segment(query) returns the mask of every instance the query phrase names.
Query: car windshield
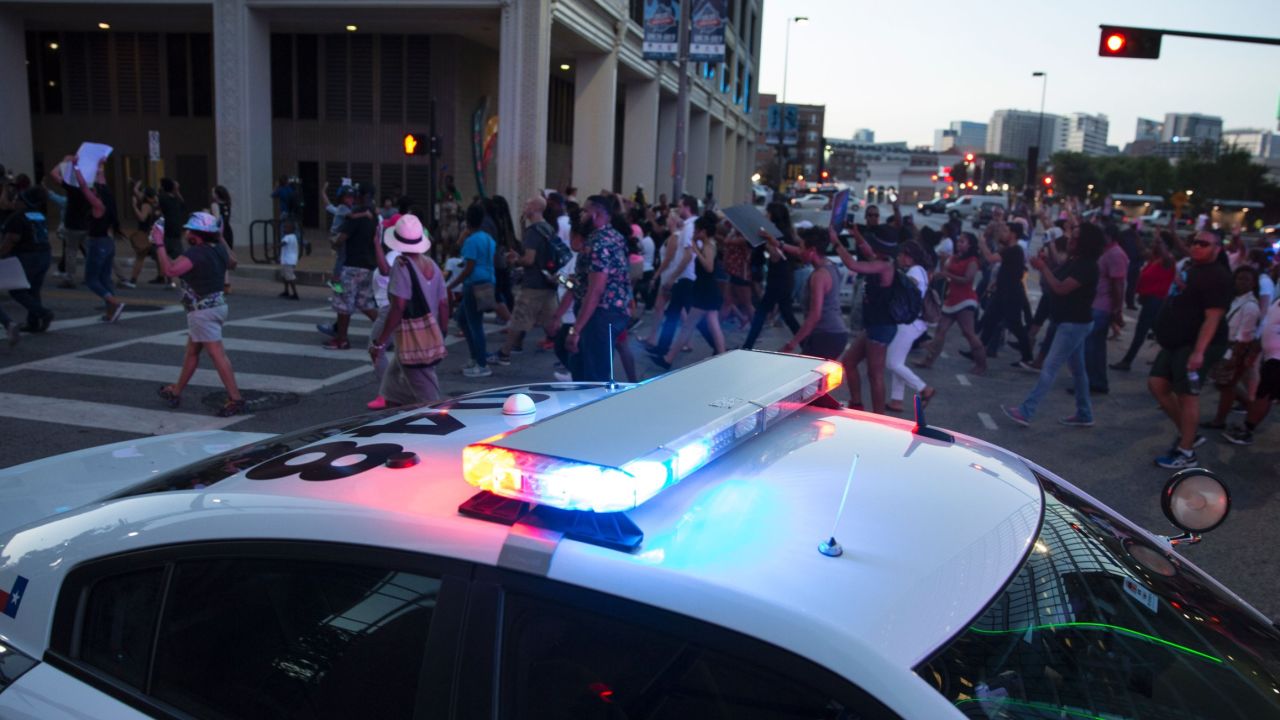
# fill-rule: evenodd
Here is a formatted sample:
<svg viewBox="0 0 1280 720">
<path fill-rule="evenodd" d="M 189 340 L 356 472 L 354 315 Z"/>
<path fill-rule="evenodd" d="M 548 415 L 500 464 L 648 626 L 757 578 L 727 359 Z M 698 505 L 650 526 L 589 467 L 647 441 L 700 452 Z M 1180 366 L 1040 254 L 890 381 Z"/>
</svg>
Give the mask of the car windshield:
<svg viewBox="0 0 1280 720">
<path fill-rule="evenodd" d="M 1045 512 L 1040 534 L 1020 571 L 986 611 L 944 649 L 915 670 L 970 718 L 1260 718 L 1280 715 L 1280 633 L 1273 624 L 1158 543 L 1153 543 L 1126 521 L 1054 481 L 1039 476 L 1045 492 Z"/>
</svg>

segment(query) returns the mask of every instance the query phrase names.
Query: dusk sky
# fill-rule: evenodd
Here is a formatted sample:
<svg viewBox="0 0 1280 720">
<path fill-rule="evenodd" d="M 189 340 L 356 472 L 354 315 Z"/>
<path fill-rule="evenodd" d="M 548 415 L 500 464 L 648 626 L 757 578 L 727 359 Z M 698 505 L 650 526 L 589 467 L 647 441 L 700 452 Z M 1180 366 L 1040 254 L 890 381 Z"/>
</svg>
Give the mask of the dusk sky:
<svg viewBox="0 0 1280 720">
<path fill-rule="evenodd" d="M 1034 70 L 1048 73 L 1045 113 L 1104 113 L 1110 118 L 1109 144 L 1122 146 L 1133 139 L 1137 117 L 1161 120 L 1166 112 L 1198 112 L 1223 117 L 1225 128 L 1260 127 L 1275 130 L 1280 87 L 1280 47 L 1165 36 L 1159 60 L 1098 58 L 1099 23 L 1280 38 L 1280 0 L 1166 0 L 1137 2 L 1113 0 L 954 3 L 935 0 L 868 1 L 864 0 L 765 0 L 759 92 L 782 94 L 787 19 L 806 15 L 810 21 L 791 26 L 788 102 L 826 104 L 825 135 L 849 139 L 857 127 L 874 129 L 877 141 L 906 141 L 912 145 L 932 145 L 933 131 L 956 119 L 988 122 L 994 109 L 1009 108 L 1039 111 L 1042 79 L 1031 77 Z"/>
</svg>

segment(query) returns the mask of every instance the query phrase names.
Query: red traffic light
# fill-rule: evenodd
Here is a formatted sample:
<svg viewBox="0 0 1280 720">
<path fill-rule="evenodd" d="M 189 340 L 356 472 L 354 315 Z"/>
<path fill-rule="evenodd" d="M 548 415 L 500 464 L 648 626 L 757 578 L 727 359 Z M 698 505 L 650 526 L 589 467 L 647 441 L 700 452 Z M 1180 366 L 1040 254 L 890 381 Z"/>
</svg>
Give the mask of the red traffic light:
<svg viewBox="0 0 1280 720">
<path fill-rule="evenodd" d="M 1099 56 L 1146 59 L 1154 59 L 1159 58 L 1162 34 L 1159 30 L 1109 26 L 1101 26 L 1101 32 L 1098 52 Z"/>
<path fill-rule="evenodd" d="M 972 153 L 967 153 L 965 156 L 965 161 L 970 163 L 974 161 L 975 157 L 976 156 Z"/>
<path fill-rule="evenodd" d="M 1043 180 L 1044 184 L 1047 186 L 1052 186 L 1053 182 L 1053 180 L 1052 176 L 1045 176 Z"/>
<path fill-rule="evenodd" d="M 824 170 L 821 173 L 821 178 L 824 180 L 828 179 L 830 175 L 828 171 Z"/>
</svg>

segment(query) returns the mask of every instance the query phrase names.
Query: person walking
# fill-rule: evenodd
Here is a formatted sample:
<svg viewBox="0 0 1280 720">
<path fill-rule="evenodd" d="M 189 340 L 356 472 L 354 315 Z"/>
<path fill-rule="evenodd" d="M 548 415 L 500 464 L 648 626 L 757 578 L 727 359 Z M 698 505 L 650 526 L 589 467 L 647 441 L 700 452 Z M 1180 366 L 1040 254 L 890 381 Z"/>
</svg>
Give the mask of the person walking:
<svg viewBox="0 0 1280 720">
<path fill-rule="evenodd" d="M 839 280 L 834 263 L 827 258 L 829 244 L 841 242 L 832 227 L 825 236 L 818 228 L 809 228 L 800 234 L 803 261 L 814 268 L 809 276 L 805 296 L 805 319 L 792 338 L 781 348 L 781 352 L 790 353 L 798 347 L 802 354 L 834 360 L 839 360 L 848 342 L 849 332 L 841 312 L 839 297 Z M 770 252 L 781 252 L 776 246 L 776 238 Z"/>
<path fill-rule="evenodd" d="M 1262 358 L 1259 382 L 1254 400 L 1248 404 L 1246 416 L 1241 426 L 1231 428 L 1223 432 L 1222 437 L 1232 443 L 1238 445 L 1251 445 L 1254 440 L 1253 434 L 1269 412 L 1273 403 L 1280 401 L 1280 300 L 1275 300 L 1270 303 L 1262 322 L 1259 334 Z"/>
<path fill-rule="evenodd" d="M 73 177 L 62 176 L 60 180 L 66 201 L 66 206 L 59 232 L 62 239 L 62 259 L 60 264 L 64 274 L 58 287 L 70 289 L 76 287 L 77 264 L 79 255 L 85 248 L 85 243 L 88 236 L 91 206 L 81 188 L 70 183 L 79 172 L 74 169 L 75 157 L 69 155 L 63 160 L 62 168 L 72 167 Z"/>
<path fill-rule="evenodd" d="M 501 365 L 509 365 L 512 353 L 521 350 L 525 333 L 534 327 L 549 328 L 556 305 L 554 273 L 558 268 L 553 258 L 552 240 L 556 239 L 556 230 L 542 218 L 546 201 L 539 194 L 529 198 L 523 207 L 522 218 L 524 229 L 521 241 L 522 252 L 508 251 L 507 265 L 523 268 L 520 291 L 517 297 L 504 344 L 495 361 Z M 555 332 L 548 332 L 547 340 L 553 339 Z"/>
<path fill-rule="evenodd" d="M 1222 249 L 1220 238 L 1214 232 L 1201 230 L 1189 244 L 1190 261 L 1179 270 L 1167 299 L 1156 321 L 1156 337 L 1161 349 L 1148 377 L 1148 388 L 1176 428 L 1178 434 L 1170 450 L 1153 461 L 1159 466 L 1172 469 L 1194 467 L 1199 463 L 1193 449 L 1204 441 L 1197 433 L 1199 413 L 1200 374 L 1213 366 L 1225 353 L 1227 345 L 1227 325 L 1222 321 L 1234 295 L 1231 272 L 1225 263 L 1218 262 Z"/>
<path fill-rule="evenodd" d="M 686 195 L 681 198 L 677 211 L 680 223 L 678 230 L 674 231 L 668 242 L 674 242 L 669 263 L 664 260 L 664 271 L 659 273 L 662 285 L 660 291 L 668 298 L 665 307 L 656 345 L 648 350 L 656 358 L 666 357 L 675 336 L 682 325 L 683 317 L 692 306 L 697 263 L 695 259 L 696 253 L 693 240 L 698 212 L 698 200 L 690 195 Z"/>
<path fill-rule="evenodd" d="M 158 198 L 159 209 L 165 221 L 163 227 L 167 228 L 164 243 L 170 258 L 176 258 L 182 254 L 183 225 L 187 217 L 185 202 L 181 194 L 179 183 L 170 178 L 165 177 L 160 179 L 160 192 Z"/>
<path fill-rule="evenodd" d="M 1025 321 L 1030 312 L 1024 282 L 1026 271 L 1026 256 L 1017 236 L 1007 224 L 993 222 L 992 234 L 999 246 L 998 252 L 983 253 L 988 263 L 999 268 L 995 271 L 993 284 L 987 288 L 990 298 L 987 311 L 984 315 L 982 337 L 987 356 L 992 358 L 997 354 L 1003 333 L 1006 329 L 1016 338 L 1014 343 L 1021 356 L 1012 366 L 1026 368 L 1033 359 Z M 970 356 L 967 352 L 961 351 L 961 355 Z"/>
<path fill-rule="evenodd" d="M 216 185 L 211 192 L 211 201 L 210 208 L 213 215 L 219 219 L 224 241 L 229 249 L 234 249 L 234 236 L 231 224 L 231 217 L 232 207 L 229 192 L 224 186 Z M 229 293 L 231 288 L 229 270 L 224 282 L 224 291 Z"/>
<path fill-rule="evenodd" d="M 1228 309 L 1225 320 L 1228 330 L 1228 347 L 1222 359 L 1210 370 L 1209 375 L 1219 392 L 1219 403 L 1214 418 L 1201 424 L 1204 429 L 1226 430 L 1226 420 L 1236 401 L 1238 384 L 1247 383 L 1251 368 L 1257 361 L 1260 349 L 1256 336 L 1262 313 L 1258 296 L 1259 286 L 1257 269 L 1248 264 L 1241 264 L 1233 274 L 1234 286 L 1236 295 Z"/>
<path fill-rule="evenodd" d="M 1106 361 L 1108 333 L 1112 327 L 1123 328 L 1124 292 L 1129 263 L 1128 258 L 1120 244 L 1120 231 L 1113 223 L 1103 227 L 1106 245 L 1098 261 L 1100 276 L 1097 294 L 1092 305 L 1093 326 L 1086 341 L 1085 352 L 1086 368 L 1090 382 L 1090 392 L 1097 394 L 1107 394 L 1109 390 Z"/>
<path fill-rule="evenodd" d="M 935 337 L 926 348 L 926 357 L 921 361 L 914 363 L 915 367 L 926 369 L 931 367 L 944 348 L 946 336 L 952 325 L 958 325 L 969 346 L 974 364 L 967 372 L 974 375 L 984 375 L 987 369 L 985 349 L 975 330 L 976 316 L 979 303 L 974 286 L 979 273 L 978 240 L 974 234 L 965 231 L 955 239 L 955 251 L 940 274 L 948 283 L 941 310 L 941 315 Z"/>
<path fill-rule="evenodd" d="M 566 342 L 568 352 L 577 355 L 575 380 L 603 382 L 612 380 L 611 363 L 615 340 L 626 330 L 629 321 L 628 310 L 632 301 L 628 256 L 625 238 L 612 226 L 612 203 L 605 196 L 593 195 L 588 198 L 583 208 L 583 216 L 593 229 L 587 241 L 586 251 L 588 255 L 586 289 Z"/>
<path fill-rule="evenodd" d="M 9 290 L 10 296 L 27 310 L 26 324 L 21 329 L 31 333 L 43 332 L 49 328 L 55 314 L 42 305 L 41 291 L 45 277 L 52 263 L 52 254 L 44 211 L 46 204 L 46 193 L 42 187 L 36 185 L 28 188 L 19 195 L 20 207 L 12 213 L 0 229 L 0 258 L 16 257 L 22 266 L 29 288 Z"/>
<path fill-rule="evenodd" d="M 774 202 L 765 207 L 770 220 L 783 234 L 778 244 L 784 251 L 767 252 L 765 291 L 756 307 L 747 336 L 741 348 L 749 350 L 753 349 L 767 319 L 775 308 L 790 331 L 794 334 L 801 327 L 793 312 L 794 276 L 792 265 L 785 251 L 786 244 L 798 248 L 798 241 L 788 208 L 782 203 Z"/>
<path fill-rule="evenodd" d="M 384 230 L 378 253 L 380 270 L 389 276 L 385 292 L 388 303 L 385 314 L 381 313 L 370 338 L 369 352 L 376 368 L 380 366 L 385 369 L 379 373 L 379 405 L 368 403 L 372 410 L 391 404 L 428 403 L 440 399 L 441 395 L 436 367 L 443 358 L 443 332 L 448 327 L 449 303 L 442 270 L 426 253 L 431 247 L 430 239 L 417 216 L 403 213 L 393 227 Z M 406 319 L 415 295 L 424 299 L 427 306 L 425 337 L 440 341 L 439 359 L 425 362 L 412 362 L 403 356 L 405 348 L 397 345 L 395 357 L 388 363 L 386 357 L 389 342 Z M 407 393 L 397 390 L 397 386 L 406 386 L 411 390 Z M 383 244 L 391 251 L 384 255 L 380 249 Z"/>
<path fill-rule="evenodd" d="M 865 361 L 870 388 L 873 412 L 883 414 L 885 410 L 885 391 L 884 378 L 887 350 L 897 331 L 897 325 L 891 316 L 890 307 L 895 277 L 893 258 L 899 248 L 896 242 L 891 245 L 879 239 L 870 244 L 855 224 L 852 229 L 860 255 L 870 259 L 860 261 L 855 259 L 841 241 L 834 243 L 837 253 L 848 270 L 867 276 L 862 310 L 863 332 L 844 353 L 841 362 L 844 367 L 850 392 L 849 408 L 863 411 L 861 378 L 858 372 L 858 365 Z"/>
<path fill-rule="evenodd" d="M 162 221 L 154 228 L 151 236 L 163 274 L 170 278 L 181 278 L 184 288 L 182 302 L 187 314 L 188 337 L 183 364 L 178 380 L 173 384 L 161 386 L 158 393 L 169 407 L 176 408 L 180 405 L 182 393 L 197 369 L 201 352 L 208 354 L 227 393 L 227 400 L 216 413 L 220 417 L 229 417 L 245 412 L 245 403 L 238 387 L 231 363 L 222 342 L 222 330 L 228 316 L 228 310 L 222 286 L 226 271 L 237 264 L 235 255 L 222 240 L 218 219 L 208 213 L 198 211 L 183 226 L 189 246 L 183 255 L 170 260 L 164 240 L 168 237 Z"/>
<path fill-rule="evenodd" d="M 463 369 L 463 375 L 473 378 L 492 376 L 493 372 L 488 366 L 488 359 L 483 322 L 483 313 L 486 307 L 491 308 L 497 304 L 494 298 L 494 256 L 496 249 L 496 242 L 492 236 L 482 229 L 485 221 L 485 211 L 481 205 L 473 204 L 466 210 L 466 230 L 461 249 L 462 268 L 446 287 L 451 293 L 457 287 L 462 287 L 460 322 L 471 356 L 471 364 Z"/>
<path fill-rule="evenodd" d="M 723 298 L 715 277 L 717 243 L 716 234 L 718 222 L 714 213 L 706 212 L 695 220 L 693 242 L 695 278 L 693 284 L 689 310 L 673 343 L 669 345 L 665 355 L 652 354 L 654 362 L 665 370 L 670 370 L 675 361 L 676 354 L 688 343 L 695 329 L 705 324 L 706 332 L 709 336 L 713 354 L 717 355 L 725 353 L 724 335 L 719 320 Z"/>
<path fill-rule="evenodd" d="M 1019 406 L 1002 406 L 1003 413 L 1019 426 L 1028 427 L 1041 401 L 1051 389 L 1061 367 L 1066 363 L 1074 378 L 1076 412 L 1059 420 L 1062 424 L 1079 427 L 1093 426 L 1094 422 L 1088 388 L 1088 379 L 1084 361 L 1084 342 L 1092 327 L 1092 305 L 1099 281 L 1098 259 L 1102 254 L 1106 241 L 1100 228 L 1092 224 L 1085 224 L 1076 229 L 1074 234 L 1068 236 L 1068 260 L 1055 271 L 1050 271 L 1044 249 L 1032 259 L 1032 266 L 1042 273 L 1055 299 L 1051 307 L 1051 320 L 1056 326 L 1052 342 L 1035 386 Z"/>
<path fill-rule="evenodd" d="M 135 257 L 129 280 L 120 283 L 123 287 L 135 289 L 147 258 L 155 260 L 155 250 L 150 241 L 151 229 L 160 216 L 157 194 L 153 188 L 143 188 L 140 179 L 134 185 L 132 209 L 137 223 L 137 230 L 130 235 L 130 242 L 135 252 Z M 165 280 L 157 265 L 157 275 L 149 282 L 153 284 L 164 284 Z"/>
<path fill-rule="evenodd" d="M 917 339 L 921 337 L 928 328 L 922 316 L 909 323 L 899 323 L 895 334 L 886 351 L 886 367 L 890 375 L 890 398 L 885 408 L 894 412 L 902 412 L 906 386 L 919 394 L 923 403 L 927 405 L 937 390 L 930 386 L 915 373 L 907 367 L 906 359 Z M 927 257 L 922 246 L 914 240 L 905 240 L 899 244 L 899 253 L 897 259 L 898 268 L 904 270 L 921 295 L 922 304 L 930 286 L 927 266 Z"/>
<path fill-rule="evenodd" d="M 94 184 L 90 186 L 77 166 L 73 171 L 80 186 L 77 190 L 90 206 L 90 212 L 87 235 L 86 283 L 93 292 L 103 299 L 105 306 L 104 314 L 101 319 L 106 322 L 117 322 L 126 305 L 115 298 L 112 281 L 114 268 L 115 242 L 111 234 L 112 228 L 117 226 L 115 204 L 105 184 L 104 163 L 99 163 Z"/>
<path fill-rule="evenodd" d="M 377 316 L 373 285 L 373 273 L 377 266 L 375 245 L 378 241 L 379 221 L 371 207 L 361 206 L 350 211 L 333 241 L 342 258 L 340 273 L 331 285 L 334 292 L 331 298 L 331 304 L 336 314 L 332 339 L 321 345 L 328 350 L 345 350 L 350 348 L 348 333 L 351 317 L 356 312 L 360 312 L 373 321 Z"/>
<path fill-rule="evenodd" d="M 1172 252 L 1173 242 L 1170 231 L 1162 231 L 1148 249 L 1148 260 L 1139 272 L 1135 291 L 1140 309 L 1129 348 L 1120 361 L 1109 366 L 1112 370 L 1129 371 L 1134 360 L 1147 339 L 1172 284 L 1175 272 L 1175 264 Z"/>
</svg>

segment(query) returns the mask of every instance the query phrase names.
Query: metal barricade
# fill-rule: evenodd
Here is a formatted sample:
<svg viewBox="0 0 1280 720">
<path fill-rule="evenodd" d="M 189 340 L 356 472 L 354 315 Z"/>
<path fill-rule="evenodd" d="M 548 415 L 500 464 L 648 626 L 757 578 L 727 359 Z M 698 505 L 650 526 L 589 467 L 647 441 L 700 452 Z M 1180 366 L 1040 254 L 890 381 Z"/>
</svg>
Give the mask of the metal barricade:
<svg viewBox="0 0 1280 720">
<path fill-rule="evenodd" d="M 249 223 L 249 238 L 250 254 L 254 263 L 265 264 L 277 263 L 279 259 L 279 248 L 278 221 L 274 219 L 260 219 Z"/>
</svg>

